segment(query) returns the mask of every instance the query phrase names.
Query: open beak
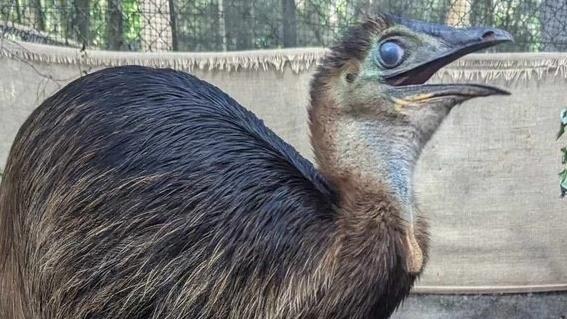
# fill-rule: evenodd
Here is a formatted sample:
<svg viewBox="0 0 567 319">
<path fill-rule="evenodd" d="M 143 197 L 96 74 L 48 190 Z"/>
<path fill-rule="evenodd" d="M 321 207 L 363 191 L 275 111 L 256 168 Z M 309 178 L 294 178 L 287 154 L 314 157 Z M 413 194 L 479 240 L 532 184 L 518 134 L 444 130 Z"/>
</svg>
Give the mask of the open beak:
<svg viewBox="0 0 567 319">
<path fill-rule="evenodd" d="M 443 99 L 451 96 L 456 102 L 467 100 L 476 97 L 484 97 L 494 95 L 510 95 L 510 93 L 504 90 L 495 87 L 475 84 L 434 84 L 428 85 L 424 84 L 422 85 L 410 85 L 395 89 L 390 92 L 390 96 L 395 99 L 398 104 L 417 104 L 430 102 L 436 99 Z"/>
<path fill-rule="evenodd" d="M 412 62 L 406 67 L 384 75 L 385 82 L 393 86 L 393 97 L 410 102 L 415 102 L 444 97 L 455 97 L 461 101 L 476 97 L 495 95 L 508 95 L 509 93 L 503 90 L 489 86 L 462 84 L 425 85 L 424 83 L 440 69 L 452 62 L 470 53 L 508 42 L 513 42 L 513 38 L 508 32 L 494 28 L 477 27 L 462 29 L 441 25 L 432 24 L 403 18 L 393 17 L 397 23 L 401 24 L 416 32 L 423 33 L 434 43 L 416 55 L 421 58 Z"/>
</svg>

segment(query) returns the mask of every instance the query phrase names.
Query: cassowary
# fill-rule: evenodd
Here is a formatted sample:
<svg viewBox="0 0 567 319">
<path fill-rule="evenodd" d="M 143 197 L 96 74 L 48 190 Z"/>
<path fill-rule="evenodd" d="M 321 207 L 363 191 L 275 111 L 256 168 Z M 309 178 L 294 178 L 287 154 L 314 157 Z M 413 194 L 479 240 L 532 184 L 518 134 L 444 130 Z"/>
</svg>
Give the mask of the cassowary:
<svg viewBox="0 0 567 319">
<path fill-rule="evenodd" d="M 0 197 L 0 240 L 2 318 L 351 318 L 388 318 L 405 297 L 427 262 L 428 236 L 425 220 L 418 213 L 412 187 L 412 173 L 421 150 L 454 105 L 472 98 L 507 93 L 493 87 L 464 84 L 424 84 L 438 69 L 468 53 L 511 40 L 511 36 L 502 30 L 485 28 L 456 29 L 381 14 L 356 26 L 323 59 L 311 83 L 310 127 L 317 168 L 266 127 L 262 121 L 221 90 L 193 76 L 173 70 L 131 66 L 107 68 L 75 80 L 42 103 L 22 126 L 13 144 L 2 181 Z"/>
</svg>

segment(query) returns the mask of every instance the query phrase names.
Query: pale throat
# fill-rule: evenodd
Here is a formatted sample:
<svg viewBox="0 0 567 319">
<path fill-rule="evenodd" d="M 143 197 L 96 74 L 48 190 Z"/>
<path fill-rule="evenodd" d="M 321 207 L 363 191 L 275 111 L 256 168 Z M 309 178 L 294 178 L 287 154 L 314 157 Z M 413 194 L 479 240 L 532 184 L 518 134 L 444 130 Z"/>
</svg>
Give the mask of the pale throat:
<svg viewBox="0 0 567 319">
<path fill-rule="evenodd" d="M 377 160 L 374 172 L 375 176 L 385 185 L 389 187 L 395 199 L 399 202 L 400 208 L 400 217 L 407 223 L 407 227 L 405 238 L 408 249 L 408 253 L 406 261 L 406 268 L 408 272 L 416 274 L 422 270 L 424 259 L 423 251 L 417 241 L 416 236 L 416 212 L 413 189 L 413 176 L 418 156 L 418 147 L 414 146 L 412 147 L 410 143 L 393 143 L 382 140 L 377 140 L 369 149 L 373 157 Z"/>
<path fill-rule="evenodd" d="M 416 239 L 416 212 L 413 189 L 413 176 L 418 156 L 419 147 L 409 142 L 404 144 L 403 139 L 396 141 L 391 135 L 383 134 L 368 134 L 362 130 L 364 134 L 359 136 L 362 147 L 357 147 L 360 166 L 366 176 L 370 177 L 375 182 L 368 185 L 381 185 L 389 189 L 394 200 L 398 202 L 400 209 L 399 216 L 408 224 L 404 236 L 408 249 L 408 254 L 406 260 L 406 270 L 411 273 L 419 273 L 423 267 L 424 257 L 422 250 Z M 373 192 L 369 188 L 367 192 Z"/>
<path fill-rule="evenodd" d="M 415 168 L 416 158 L 415 152 L 407 146 L 389 145 L 382 141 L 378 141 L 369 150 L 370 154 L 376 161 L 372 173 L 376 179 L 391 190 L 392 194 L 399 203 L 402 210 L 401 216 L 411 227 L 415 223 L 413 176 Z"/>
<path fill-rule="evenodd" d="M 399 215 L 407 224 L 404 237 L 408 248 L 406 262 L 406 270 L 411 273 L 417 273 L 421 271 L 423 264 L 424 256 L 416 237 L 416 212 L 413 189 L 413 176 L 421 145 L 412 132 L 379 125 L 375 122 L 350 120 L 339 122 L 336 128 L 337 138 L 335 142 L 337 154 L 337 162 L 328 164 L 335 164 L 336 170 L 349 174 L 348 172 L 354 172 L 353 177 L 360 180 L 353 180 L 362 189 L 358 189 L 365 195 L 377 192 L 382 192 L 386 189 L 399 206 Z"/>
<path fill-rule="evenodd" d="M 402 210 L 401 217 L 413 227 L 414 221 L 414 206 L 413 177 L 420 147 L 414 140 L 410 140 L 405 137 L 397 135 L 390 129 L 377 127 L 375 123 L 358 123 L 356 129 L 360 143 L 364 146 L 359 148 L 359 156 L 362 169 L 374 180 L 379 184 L 387 187 L 398 202 Z"/>
</svg>

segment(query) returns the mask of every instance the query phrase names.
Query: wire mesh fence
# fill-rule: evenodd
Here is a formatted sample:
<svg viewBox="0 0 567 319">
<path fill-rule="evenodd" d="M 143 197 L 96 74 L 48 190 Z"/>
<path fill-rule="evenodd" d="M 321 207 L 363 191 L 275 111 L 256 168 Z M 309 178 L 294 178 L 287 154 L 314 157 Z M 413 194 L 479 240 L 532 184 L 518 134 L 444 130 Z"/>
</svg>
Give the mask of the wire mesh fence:
<svg viewBox="0 0 567 319">
<path fill-rule="evenodd" d="M 380 11 L 455 26 L 482 25 L 500 27 L 514 34 L 516 42 L 510 45 L 497 47 L 501 51 L 567 51 L 567 0 L 561 0 L 218 0 L 0 0 L 0 31 L 4 36 L 22 40 L 68 46 L 133 51 L 225 51 L 289 47 L 328 46 L 347 28 L 358 21 L 362 15 Z"/>
</svg>

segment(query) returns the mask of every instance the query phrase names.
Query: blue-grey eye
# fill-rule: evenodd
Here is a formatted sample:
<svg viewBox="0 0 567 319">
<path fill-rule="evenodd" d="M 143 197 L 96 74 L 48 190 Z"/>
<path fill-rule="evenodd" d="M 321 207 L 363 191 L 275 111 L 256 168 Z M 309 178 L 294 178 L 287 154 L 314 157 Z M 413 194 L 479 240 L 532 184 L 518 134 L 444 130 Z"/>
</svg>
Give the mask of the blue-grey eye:
<svg viewBox="0 0 567 319">
<path fill-rule="evenodd" d="M 382 65 L 387 68 L 392 68 L 398 66 L 402 62 L 404 55 L 404 50 L 399 44 L 394 41 L 388 41 L 381 44 L 379 50 L 379 60 Z"/>
</svg>

